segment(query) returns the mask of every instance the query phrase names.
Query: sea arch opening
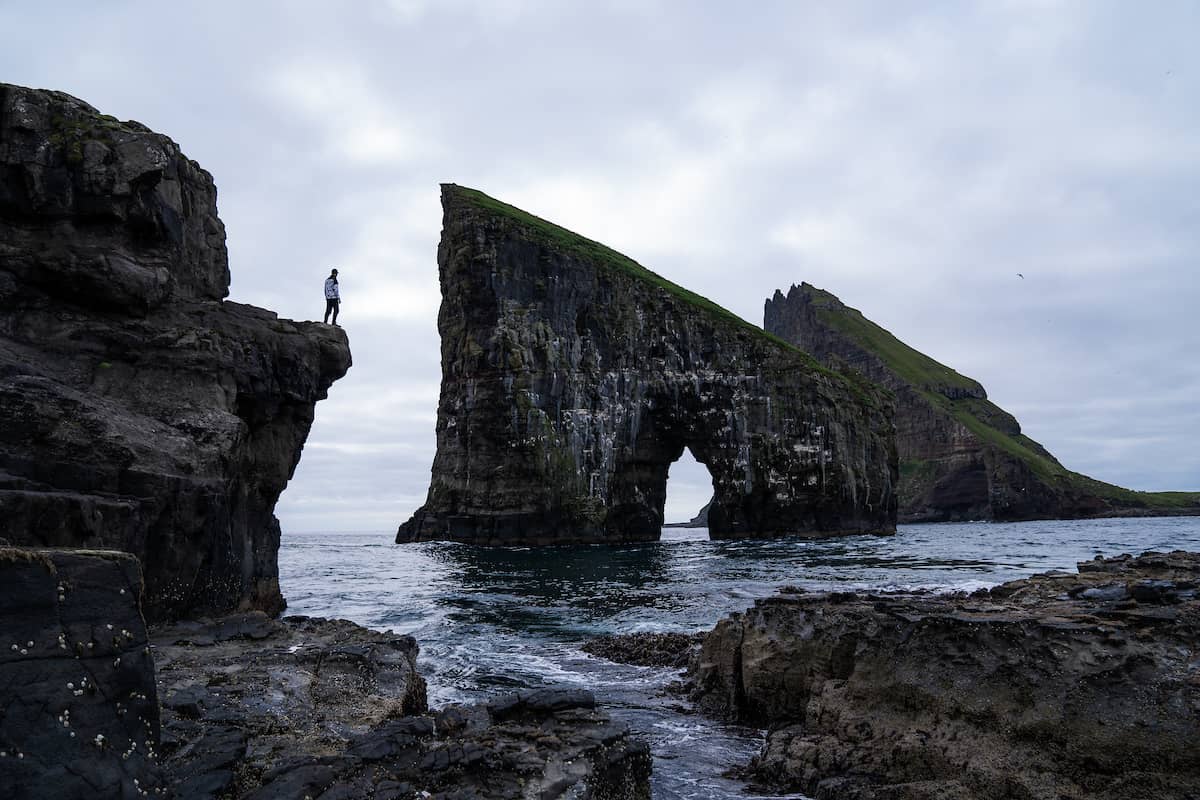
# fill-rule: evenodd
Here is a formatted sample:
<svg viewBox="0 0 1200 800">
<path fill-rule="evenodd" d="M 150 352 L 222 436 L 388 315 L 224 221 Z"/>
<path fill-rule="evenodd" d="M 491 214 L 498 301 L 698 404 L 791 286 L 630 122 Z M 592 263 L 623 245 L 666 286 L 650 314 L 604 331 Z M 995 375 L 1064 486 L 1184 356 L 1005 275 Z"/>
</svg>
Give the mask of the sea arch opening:
<svg viewBox="0 0 1200 800">
<path fill-rule="evenodd" d="M 714 496 L 714 480 L 708 467 L 697 459 L 689 447 L 684 446 L 680 455 L 668 468 L 663 511 L 663 535 L 672 534 L 672 538 L 699 538 L 701 530 L 704 539 L 708 539 L 707 517 L 708 505 Z M 697 533 L 695 537 L 685 535 L 688 530 Z"/>
</svg>

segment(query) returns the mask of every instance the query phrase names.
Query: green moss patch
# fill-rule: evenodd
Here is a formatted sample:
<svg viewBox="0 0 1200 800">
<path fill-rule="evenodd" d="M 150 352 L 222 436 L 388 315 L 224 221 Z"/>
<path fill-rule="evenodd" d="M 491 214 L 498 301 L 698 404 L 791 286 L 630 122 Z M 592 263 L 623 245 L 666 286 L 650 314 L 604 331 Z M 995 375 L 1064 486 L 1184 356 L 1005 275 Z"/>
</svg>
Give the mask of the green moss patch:
<svg viewBox="0 0 1200 800">
<path fill-rule="evenodd" d="M 52 146 L 63 149 L 67 162 L 76 165 L 83 162 L 83 144 L 88 141 L 97 141 L 109 144 L 113 143 L 113 135 L 117 133 L 133 133 L 133 130 L 112 116 L 100 114 L 93 116 L 64 117 L 55 115 L 50 121 L 50 132 L 48 140 Z"/>
</svg>

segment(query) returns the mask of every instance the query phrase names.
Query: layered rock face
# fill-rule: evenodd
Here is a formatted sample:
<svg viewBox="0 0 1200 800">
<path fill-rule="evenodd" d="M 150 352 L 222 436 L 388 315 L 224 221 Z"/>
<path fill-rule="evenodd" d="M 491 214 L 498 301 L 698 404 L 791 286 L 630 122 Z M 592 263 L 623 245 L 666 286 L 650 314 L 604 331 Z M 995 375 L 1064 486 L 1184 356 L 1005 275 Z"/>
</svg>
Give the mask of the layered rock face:
<svg viewBox="0 0 1200 800">
<path fill-rule="evenodd" d="M 725 718 L 773 726 L 762 753 L 748 768 L 749 777 L 759 783 L 820 798 L 937 800 L 1187 798 L 1200 797 L 1200 663 L 1196 647 L 1200 639 L 1200 554 L 1178 553 L 1099 559 L 1079 564 L 1079 574 L 1049 573 L 966 596 L 781 593 L 717 624 L 690 670 L 701 708 Z"/>
<path fill-rule="evenodd" d="M 0 85 L 0 420 L 0 534 L 18 544 L 116 548 L 136 554 L 144 565 L 148 618 L 239 608 L 282 609 L 275 564 L 280 530 L 272 511 L 297 462 L 318 401 L 350 365 L 349 345 L 340 329 L 279 319 L 271 312 L 222 300 L 230 284 L 224 230 L 217 213 L 212 177 L 183 155 L 173 141 L 132 122 L 120 122 L 65 94 Z"/>
<path fill-rule="evenodd" d="M 709 302 L 665 280 L 618 253 L 472 190 L 451 185 L 443 186 L 444 225 L 438 257 L 443 301 L 439 317 L 443 373 L 432 480 L 426 504 L 399 530 L 397 541 L 445 539 L 482 544 L 650 541 L 660 537 L 667 470 L 686 448 L 711 471 L 715 494 L 708 516 L 712 537 L 889 532 L 894 529 L 896 466 L 889 401 L 867 382 L 846 379 Z"/>
<path fill-rule="evenodd" d="M 143 585 L 137 560 L 126 553 L 58 552 L 0 548 L 0 717 L 0 797 L 17 800 L 51 797 L 59 798 L 138 797 L 139 791 L 154 792 L 163 785 L 156 760 L 160 721 L 154 666 L 139 602 Z"/>
<path fill-rule="evenodd" d="M 899 514 L 900 521 L 1004 520 L 1087 517 L 1120 513 L 1200 513 L 1200 496 L 1178 493 L 1144 493 L 1130 491 L 1069 471 L 1035 441 L 1024 435 L 1015 417 L 990 402 L 982 385 L 904 344 L 829 293 L 804 283 L 765 301 L 764 329 L 809 352 L 825 365 L 854 370 L 895 393 L 896 439 L 900 459 Z"/>
</svg>

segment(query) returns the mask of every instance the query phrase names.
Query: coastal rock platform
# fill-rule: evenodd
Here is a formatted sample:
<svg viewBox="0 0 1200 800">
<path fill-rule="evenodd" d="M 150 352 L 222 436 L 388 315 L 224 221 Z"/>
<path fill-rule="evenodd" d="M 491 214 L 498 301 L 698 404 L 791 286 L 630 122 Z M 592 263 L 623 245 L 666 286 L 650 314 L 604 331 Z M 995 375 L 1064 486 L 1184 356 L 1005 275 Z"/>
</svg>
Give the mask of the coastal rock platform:
<svg viewBox="0 0 1200 800">
<path fill-rule="evenodd" d="M 699 708 L 720 718 L 771 727 L 762 753 L 745 769 L 747 779 L 775 790 L 801 791 L 820 800 L 947 800 L 1200 798 L 1200 599 L 1200 553 L 1151 553 L 1081 562 L 1078 573 L 1039 574 L 967 595 L 784 592 L 719 622 L 688 671 Z"/>
</svg>

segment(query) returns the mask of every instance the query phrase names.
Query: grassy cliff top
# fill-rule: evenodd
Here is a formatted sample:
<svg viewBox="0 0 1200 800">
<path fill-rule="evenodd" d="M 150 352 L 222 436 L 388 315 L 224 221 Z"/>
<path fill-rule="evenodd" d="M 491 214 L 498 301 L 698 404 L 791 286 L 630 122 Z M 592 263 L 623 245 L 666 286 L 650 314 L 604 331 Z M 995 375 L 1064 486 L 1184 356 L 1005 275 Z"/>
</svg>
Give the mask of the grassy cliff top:
<svg viewBox="0 0 1200 800">
<path fill-rule="evenodd" d="M 1093 494 L 1117 506 L 1167 510 L 1194 508 L 1200 506 L 1200 493 L 1182 492 L 1140 492 L 1110 484 L 1067 469 L 1038 443 L 1022 433 L 1011 433 L 997 428 L 988 421 L 996 412 L 1009 416 L 989 400 L 972 397 L 952 399 L 936 390 L 940 387 L 982 390 L 979 383 L 905 344 L 885 329 L 868 319 L 858 310 L 845 305 L 832 293 L 804 283 L 800 288 L 811 300 L 821 320 L 882 360 L 889 369 L 920 392 L 932 405 L 943 410 L 981 439 L 1025 463 L 1042 479 L 1066 489 Z"/>
<path fill-rule="evenodd" d="M 895 374 L 916 387 L 933 389 L 943 387 L 983 390 L 977 381 L 964 375 L 905 344 L 888 331 L 865 317 L 860 311 L 846 305 L 830 292 L 802 283 L 802 289 L 811 299 L 822 321 L 853 339 L 864 348 L 878 356 Z"/>
<path fill-rule="evenodd" d="M 454 184 L 443 184 L 443 191 L 476 207 L 515 222 L 532 238 L 560 252 L 579 258 L 602 268 L 630 276 L 662 290 L 722 323 L 755 336 L 798 357 L 813 370 L 850 383 L 851 389 L 862 399 L 881 389 L 857 375 L 847 375 L 827 368 L 805 351 L 747 321 L 714 302 L 683 287 L 646 268 L 631 258 L 596 241 L 583 236 L 516 207 L 498 200 L 480 191 Z"/>
</svg>

